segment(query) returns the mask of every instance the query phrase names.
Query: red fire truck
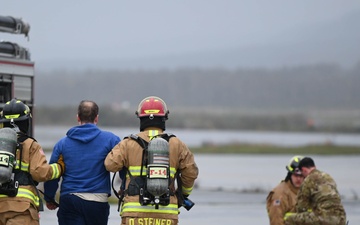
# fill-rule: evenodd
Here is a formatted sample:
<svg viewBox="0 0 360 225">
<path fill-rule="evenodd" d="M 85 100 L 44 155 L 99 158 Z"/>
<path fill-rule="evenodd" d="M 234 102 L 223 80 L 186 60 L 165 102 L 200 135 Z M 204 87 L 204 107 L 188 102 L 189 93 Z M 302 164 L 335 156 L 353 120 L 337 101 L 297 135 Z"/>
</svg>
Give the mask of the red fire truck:
<svg viewBox="0 0 360 225">
<path fill-rule="evenodd" d="M 34 62 L 30 58 L 30 53 L 28 49 L 10 41 L 3 41 L 0 33 L 0 105 L 0 111 L 1 111 L 5 103 L 13 98 L 19 99 L 29 106 L 32 112 L 34 105 Z M 0 32 L 14 34 L 15 35 L 23 35 L 27 38 L 31 27 L 20 18 L 15 18 L 11 16 L 0 16 Z M 32 128 L 30 133 L 33 133 Z"/>
</svg>

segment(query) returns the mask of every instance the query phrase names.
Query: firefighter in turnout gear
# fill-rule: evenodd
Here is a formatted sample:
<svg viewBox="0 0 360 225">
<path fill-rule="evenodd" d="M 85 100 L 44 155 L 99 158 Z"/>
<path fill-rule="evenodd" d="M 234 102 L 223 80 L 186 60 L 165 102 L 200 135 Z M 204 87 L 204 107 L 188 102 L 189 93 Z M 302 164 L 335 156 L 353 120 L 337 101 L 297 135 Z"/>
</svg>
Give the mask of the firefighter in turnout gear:
<svg viewBox="0 0 360 225">
<path fill-rule="evenodd" d="M 30 128 L 31 120 L 31 115 L 29 107 L 18 99 L 13 99 L 4 105 L 1 115 L 0 123 L 3 123 L 4 129 L 10 128 L 16 131 L 18 144 L 15 155 L 16 163 L 13 169 L 14 178 L 13 179 L 16 185 L 6 185 L 2 184 L 0 187 L 0 225 L 15 224 L 22 224 L 39 225 L 39 210 L 42 210 L 42 204 L 36 185 L 41 182 L 53 179 L 60 177 L 64 169 L 60 160 L 59 163 L 48 164 L 42 148 L 33 138 L 28 136 L 28 132 Z M 10 188 L 16 188 L 10 191 L 5 189 Z"/>
<path fill-rule="evenodd" d="M 195 181 L 198 175 L 198 168 L 195 162 L 193 154 L 183 142 L 176 136 L 164 133 L 165 129 L 165 122 L 168 118 L 169 112 L 165 103 L 161 98 L 154 96 L 150 96 L 141 101 L 136 112 L 137 115 L 140 120 L 140 133 L 131 135 L 125 138 L 117 145 L 112 150 L 107 156 L 105 160 L 105 166 L 108 171 L 115 172 L 127 168 L 124 196 L 120 213 L 123 225 L 128 224 L 138 225 L 141 224 L 161 224 L 174 225 L 178 224 L 178 220 L 179 208 L 183 203 L 191 193 L 193 189 Z M 158 180 L 167 181 L 167 174 L 170 180 L 164 183 L 167 185 L 168 192 L 159 196 L 152 196 L 150 189 L 158 190 L 164 188 L 160 182 L 158 188 L 153 186 Z M 175 181 L 177 177 L 178 191 L 175 190 Z"/>
<path fill-rule="evenodd" d="M 290 159 L 288 166 L 286 164 L 287 174 L 284 181 L 283 179 L 268 195 L 266 202 L 266 206 L 270 223 L 270 225 L 284 225 L 284 216 L 288 213 L 295 212 L 296 197 L 300 187 L 304 179 L 298 167 L 300 160 L 304 157 L 300 156 L 295 156 Z"/>
</svg>

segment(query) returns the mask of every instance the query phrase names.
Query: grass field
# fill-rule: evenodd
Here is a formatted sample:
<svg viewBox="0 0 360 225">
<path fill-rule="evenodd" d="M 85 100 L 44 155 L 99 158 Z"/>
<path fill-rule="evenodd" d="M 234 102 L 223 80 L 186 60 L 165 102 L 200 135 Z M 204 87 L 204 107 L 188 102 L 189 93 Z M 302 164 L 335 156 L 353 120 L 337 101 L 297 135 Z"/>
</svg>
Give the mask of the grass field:
<svg viewBox="0 0 360 225">
<path fill-rule="evenodd" d="M 270 145 L 218 145 L 214 146 L 206 146 L 194 148 L 190 148 L 193 153 L 203 153 L 226 154 L 305 154 L 314 154 L 329 155 L 360 154 L 360 147 L 346 146 L 322 145 L 313 145 L 298 147 L 282 147 Z"/>
</svg>

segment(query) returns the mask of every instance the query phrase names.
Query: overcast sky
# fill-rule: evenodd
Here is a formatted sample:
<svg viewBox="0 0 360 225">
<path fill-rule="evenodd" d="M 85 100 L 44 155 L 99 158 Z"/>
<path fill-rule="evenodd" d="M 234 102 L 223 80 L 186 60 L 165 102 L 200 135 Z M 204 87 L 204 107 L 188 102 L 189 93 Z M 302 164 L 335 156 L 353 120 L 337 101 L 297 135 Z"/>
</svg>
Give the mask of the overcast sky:
<svg viewBox="0 0 360 225">
<path fill-rule="evenodd" d="M 122 1 L 118 0 L 100 1 L 96 0 L 78 1 L 49 1 L 45 0 L 31 1 L 2 0 L 0 14 L 6 16 L 21 17 L 31 25 L 29 42 L 22 36 L 1 34 L 0 39 L 14 41 L 30 49 L 33 61 L 42 62 L 54 60 L 71 60 L 86 59 L 91 60 L 122 59 L 130 59 L 154 57 L 162 57 L 185 54 L 260 45 L 265 45 L 270 41 L 274 41 L 281 33 L 298 27 L 302 27 L 315 23 L 330 21 L 360 9 L 360 0 L 316 0 L 291 1 L 287 0 L 264 0 L 260 1 L 248 0 L 215 0 L 175 1 L 164 0 L 142 1 Z"/>
</svg>

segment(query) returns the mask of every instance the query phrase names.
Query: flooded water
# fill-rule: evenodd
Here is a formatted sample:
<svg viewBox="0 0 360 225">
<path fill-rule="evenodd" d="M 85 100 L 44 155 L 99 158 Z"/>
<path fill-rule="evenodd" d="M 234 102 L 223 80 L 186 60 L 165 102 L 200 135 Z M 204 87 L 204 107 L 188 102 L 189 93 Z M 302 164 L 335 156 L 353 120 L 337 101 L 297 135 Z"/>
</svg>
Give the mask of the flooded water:
<svg viewBox="0 0 360 225">
<path fill-rule="evenodd" d="M 190 225 L 212 225 L 229 224 L 264 225 L 269 224 L 265 204 L 266 194 L 247 194 L 220 192 L 209 192 L 196 190 L 192 195 L 191 199 L 196 202 L 195 206 L 189 211 L 182 209 L 179 218 L 179 224 Z M 344 205 L 350 225 L 353 224 L 360 224 L 360 202 L 344 201 Z M 50 211 L 46 209 L 41 214 L 40 224 L 49 225 L 57 225 L 56 211 Z M 112 205 L 108 225 L 119 225 L 121 220 L 116 205 Z"/>
<path fill-rule="evenodd" d="M 293 155 L 216 155 L 200 154 L 195 156 L 200 172 L 199 177 L 196 184 L 198 188 L 193 191 L 190 199 L 195 202 L 195 206 L 189 212 L 182 208 L 179 218 L 179 224 L 194 225 L 244 224 L 249 225 L 269 224 L 265 204 L 265 200 L 268 192 L 284 178 L 286 174 L 285 166 Z M 336 180 L 350 224 L 360 224 L 360 181 L 357 168 L 355 166 L 359 164 L 360 160 L 360 156 L 324 156 L 312 155 L 313 158 L 319 169 L 329 173 Z M 56 211 L 52 211 L 45 209 L 41 214 L 41 224 L 52 225 L 57 225 Z M 108 225 L 116 225 L 120 224 L 120 217 L 117 211 L 117 205 L 112 205 Z"/>
</svg>

